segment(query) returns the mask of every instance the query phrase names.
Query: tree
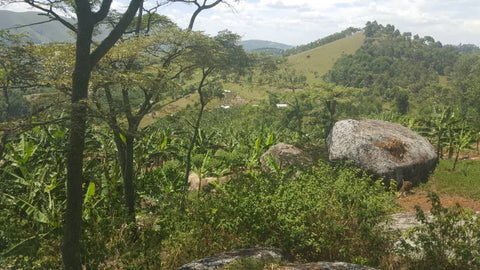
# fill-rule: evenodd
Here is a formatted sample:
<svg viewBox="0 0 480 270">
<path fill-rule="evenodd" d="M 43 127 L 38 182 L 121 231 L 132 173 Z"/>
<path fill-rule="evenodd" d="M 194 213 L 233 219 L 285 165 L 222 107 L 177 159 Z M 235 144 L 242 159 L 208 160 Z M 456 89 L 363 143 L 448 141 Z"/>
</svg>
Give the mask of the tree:
<svg viewBox="0 0 480 270">
<path fill-rule="evenodd" d="M 113 132 L 114 141 L 117 148 L 119 162 L 124 182 L 125 196 L 129 217 L 129 222 L 135 225 L 134 154 L 134 145 L 142 119 L 151 112 L 153 107 L 162 102 L 160 106 L 177 100 L 183 96 L 174 95 L 181 87 L 179 83 L 180 75 L 191 72 L 196 66 L 190 62 L 190 58 L 196 53 L 198 40 L 206 38 L 198 32 L 183 31 L 177 28 L 169 28 L 157 31 L 151 36 L 124 41 L 115 48 L 110 51 L 100 63 L 99 67 L 92 80 L 92 110 L 95 116 L 105 121 Z"/>
<path fill-rule="evenodd" d="M 248 59 L 242 47 L 236 44 L 241 37 L 229 31 L 221 31 L 216 37 L 212 38 L 204 37 L 200 42 L 196 44 L 195 54 L 190 58 L 200 73 L 199 80 L 195 88 L 199 96 L 200 104 L 195 122 L 191 125 L 193 128 L 193 133 L 187 153 L 186 164 L 185 187 L 188 185 L 188 179 L 191 169 L 191 158 L 199 132 L 203 112 L 206 106 L 213 98 L 222 96 L 222 86 L 219 79 L 229 73 L 236 72 L 241 72 L 248 64 Z"/>
<path fill-rule="evenodd" d="M 82 189 L 83 179 L 83 152 L 85 144 L 86 120 L 88 89 L 92 70 L 104 55 L 110 50 L 125 31 L 143 1 L 139 0 L 131 0 L 125 13 L 108 35 L 100 44 L 92 49 L 92 39 L 95 27 L 106 18 L 111 8 L 112 0 L 104 0 L 94 3 L 84 0 L 76 0 L 72 3 L 68 1 L 51 1 L 23 0 L 28 4 L 44 12 L 48 16 L 59 21 L 68 28 L 76 33 L 75 64 L 72 76 L 72 89 L 68 151 L 67 156 L 67 206 L 65 215 L 64 234 L 62 252 L 65 269 L 82 269 L 79 242 L 81 230 L 83 195 Z M 77 21 L 76 26 L 62 18 L 58 13 L 67 10 L 74 11 Z"/>
<path fill-rule="evenodd" d="M 285 66 L 282 71 L 280 75 L 280 82 L 279 86 L 284 87 L 288 89 L 292 92 L 294 98 L 293 111 L 293 117 L 295 118 L 296 122 L 295 126 L 295 130 L 300 137 L 303 136 L 302 127 L 303 126 L 302 121 L 303 116 L 301 111 L 300 104 L 296 91 L 298 89 L 302 89 L 307 85 L 306 80 L 306 76 L 302 75 L 297 75 L 295 71 L 289 67 Z"/>
<path fill-rule="evenodd" d="M 23 115 L 27 112 L 26 102 L 23 96 L 25 90 L 34 86 L 37 82 L 37 76 L 38 60 L 34 55 L 32 43 L 25 41 L 24 37 L 19 35 L 13 35 L 6 31 L 0 31 L 0 89 L 1 93 L 0 100 L 0 122 L 9 122 Z M 2 158 L 5 145 L 7 141 L 13 134 L 13 130 L 5 128 L 0 139 L 0 159 Z"/>
</svg>

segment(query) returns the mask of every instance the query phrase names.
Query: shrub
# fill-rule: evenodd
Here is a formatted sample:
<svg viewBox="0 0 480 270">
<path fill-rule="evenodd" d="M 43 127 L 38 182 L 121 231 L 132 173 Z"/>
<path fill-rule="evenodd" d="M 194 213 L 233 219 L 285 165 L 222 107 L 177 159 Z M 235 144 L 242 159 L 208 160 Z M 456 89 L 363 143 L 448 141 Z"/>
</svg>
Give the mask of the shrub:
<svg viewBox="0 0 480 270">
<path fill-rule="evenodd" d="M 407 232 L 406 239 L 402 240 L 399 247 L 399 253 L 403 255 L 404 263 L 411 269 L 476 269 L 480 268 L 480 219 L 473 214 L 472 212 L 462 208 L 458 205 L 447 208 L 443 207 L 437 194 L 431 192 L 428 196 L 432 203 L 431 216 L 428 215 L 418 207 L 416 207 L 416 219 L 422 224 L 413 228 Z"/>
<path fill-rule="evenodd" d="M 254 173 L 239 175 L 213 193 L 203 193 L 199 200 L 194 200 L 195 196 L 189 197 L 186 207 L 186 216 L 181 220 L 176 219 L 175 229 L 164 243 L 165 258 L 163 258 L 166 268 L 171 268 L 199 258 L 222 252 L 246 247 L 261 246 L 271 246 L 280 248 L 300 261 L 339 260 L 365 264 L 376 265 L 387 255 L 394 242 L 389 233 L 383 233 L 381 226 L 375 226 L 384 221 L 386 214 L 394 204 L 393 195 L 387 192 L 379 180 L 377 183 L 357 169 L 344 166 L 334 167 L 323 163 L 306 172 L 298 172 L 296 178 L 287 178 L 280 175 L 271 175 Z"/>
</svg>

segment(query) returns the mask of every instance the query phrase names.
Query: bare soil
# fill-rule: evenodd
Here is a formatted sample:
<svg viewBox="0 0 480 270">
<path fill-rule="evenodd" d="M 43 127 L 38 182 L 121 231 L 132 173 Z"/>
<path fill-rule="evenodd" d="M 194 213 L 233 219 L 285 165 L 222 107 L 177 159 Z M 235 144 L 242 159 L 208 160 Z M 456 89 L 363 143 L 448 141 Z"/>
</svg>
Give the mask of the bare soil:
<svg viewBox="0 0 480 270">
<path fill-rule="evenodd" d="M 407 197 L 399 198 L 398 201 L 402 208 L 402 212 L 411 212 L 415 211 L 415 205 L 419 205 L 422 210 L 427 211 L 431 210 L 431 203 L 427 197 L 428 192 L 423 190 L 417 191 L 413 190 L 413 193 L 406 196 Z M 474 211 L 480 211 L 480 200 L 475 200 L 468 198 L 456 195 L 440 195 L 441 202 L 444 207 L 448 207 L 456 205 L 457 203 L 464 208 L 470 209 Z"/>
<path fill-rule="evenodd" d="M 401 212 L 411 212 L 415 211 L 415 205 L 419 205 L 423 211 L 427 210 L 428 212 L 431 208 L 431 204 L 427 196 L 428 192 L 424 190 L 413 189 L 411 194 L 399 199 L 398 200 L 402 208 Z M 448 207 L 456 205 L 457 203 L 464 208 L 472 210 L 476 212 L 480 211 L 480 200 L 476 200 L 469 198 L 457 195 L 447 195 L 443 194 L 445 195 L 440 195 L 441 202 L 444 207 Z M 480 154 L 470 154 L 468 155 L 460 155 L 459 159 L 466 159 L 471 160 L 480 161 Z M 431 191 L 436 192 L 434 184 Z"/>
</svg>

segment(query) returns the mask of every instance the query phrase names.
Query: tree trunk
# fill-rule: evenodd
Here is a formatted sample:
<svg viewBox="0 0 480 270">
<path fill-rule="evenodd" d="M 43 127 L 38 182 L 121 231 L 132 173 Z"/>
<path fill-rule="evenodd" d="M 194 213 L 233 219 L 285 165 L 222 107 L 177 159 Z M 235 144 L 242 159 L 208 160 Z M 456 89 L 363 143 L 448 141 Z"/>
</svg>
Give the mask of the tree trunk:
<svg viewBox="0 0 480 270">
<path fill-rule="evenodd" d="M 6 106 L 4 110 L 5 110 L 5 121 L 7 122 L 11 120 L 10 113 L 11 107 L 9 97 L 8 89 L 8 85 L 4 86 L 3 88 L 3 91 L 2 91 L 4 99 Z M 8 81 L 8 76 L 7 79 Z M 8 82 L 6 83 L 8 84 Z"/>
<path fill-rule="evenodd" d="M 143 0 L 141 0 L 141 3 L 138 12 L 137 23 L 135 33 L 137 35 L 139 35 L 141 30 L 142 23 L 143 11 Z"/>
<path fill-rule="evenodd" d="M 137 223 L 136 222 L 135 215 L 135 195 L 134 182 L 133 184 L 134 178 L 134 170 L 133 166 L 134 162 L 134 137 L 130 135 L 126 136 L 125 152 L 125 156 L 124 181 L 124 186 L 126 205 L 127 205 L 129 221 L 133 224 Z"/>
<path fill-rule="evenodd" d="M 203 87 L 206 79 L 209 74 L 210 74 L 211 70 L 203 70 L 203 73 L 202 78 L 197 89 L 197 93 L 199 94 L 200 102 L 200 108 L 194 127 L 194 131 L 187 154 L 186 167 L 186 173 L 184 183 L 184 189 L 186 189 L 188 185 L 188 182 L 189 174 L 191 170 L 191 157 L 196 140 L 198 136 L 198 133 L 203 112 L 207 102 L 203 94 Z"/>
<path fill-rule="evenodd" d="M 196 140 L 198 136 L 199 129 L 202 116 L 205 105 L 202 101 L 201 103 L 200 109 L 199 111 L 194 128 L 194 133 L 191 140 L 187 154 L 186 167 L 186 172 L 184 184 L 184 188 L 187 188 L 188 184 L 188 180 L 191 169 L 191 158 L 194 146 L 195 146 Z"/>
<path fill-rule="evenodd" d="M 86 101 L 88 94 L 88 86 L 92 69 L 90 61 L 90 53 L 91 39 L 93 31 L 93 25 L 89 25 L 79 28 L 76 47 L 76 57 L 75 68 L 72 77 L 72 105 L 70 119 L 70 133 L 67 157 L 67 201 L 64 228 L 64 235 L 62 251 L 64 265 L 66 270 L 82 270 L 80 252 L 80 237 L 82 218 L 82 214 L 83 194 L 82 190 L 83 178 L 83 154 L 85 142 L 87 105 Z"/>
</svg>

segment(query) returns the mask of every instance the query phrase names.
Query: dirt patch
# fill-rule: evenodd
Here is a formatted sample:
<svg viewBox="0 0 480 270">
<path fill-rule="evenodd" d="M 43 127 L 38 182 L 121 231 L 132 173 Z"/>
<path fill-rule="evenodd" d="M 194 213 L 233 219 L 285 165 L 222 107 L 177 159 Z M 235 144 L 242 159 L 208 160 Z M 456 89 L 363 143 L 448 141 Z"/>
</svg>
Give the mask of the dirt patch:
<svg viewBox="0 0 480 270">
<path fill-rule="evenodd" d="M 422 210 L 427 211 L 431 210 L 431 203 L 427 196 L 427 192 L 422 190 L 418 191 L 413 190 L 413 193 L 406 196 L 397 200 L 400 204 L 402 208 L 401 212 L 410 212 L 415 211 L 415 205 L 419 205 Z M 464 208 L 470 209 L 474 211 L 480 211 L 480 200 L 475 200 L 468 198 L 456 195 L 440 195 L 441 202 L 444 207 L 448 207 L 456 205 L 457 203 Z"/>
</svg>

